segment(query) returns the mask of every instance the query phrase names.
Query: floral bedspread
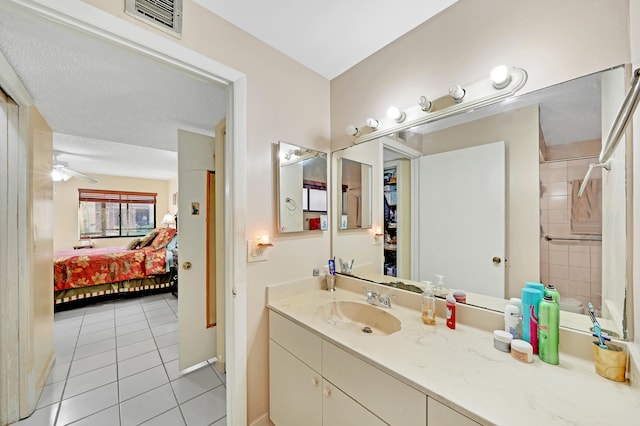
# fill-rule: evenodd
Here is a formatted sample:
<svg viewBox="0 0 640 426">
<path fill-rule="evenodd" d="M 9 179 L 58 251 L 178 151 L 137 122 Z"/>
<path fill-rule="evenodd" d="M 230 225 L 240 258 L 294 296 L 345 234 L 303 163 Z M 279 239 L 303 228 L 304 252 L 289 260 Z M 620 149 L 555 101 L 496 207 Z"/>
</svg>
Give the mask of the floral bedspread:
<svg viewBox="0 0 640 426">
<path fill-rule="evenodd" d="M 106 248 L 86 249 L 56 252 L 54 256 L 54 291 L 62 290 L 148 277 L 152 275 L 165 273 L 166 253 L 166 248 L 155 249 L 150 247 L 128 251 L 126 247 L 108 247 Z"/>
</svg>

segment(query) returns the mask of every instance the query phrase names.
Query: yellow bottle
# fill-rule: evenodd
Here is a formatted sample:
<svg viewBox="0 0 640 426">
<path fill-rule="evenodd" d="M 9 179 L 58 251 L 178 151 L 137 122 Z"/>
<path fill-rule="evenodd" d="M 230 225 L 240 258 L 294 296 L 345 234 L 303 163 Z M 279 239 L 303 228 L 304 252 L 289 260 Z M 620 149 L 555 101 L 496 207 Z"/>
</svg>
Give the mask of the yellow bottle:
<svg viewBox="0 0 640 426">
<path fill-rule="evenodd" d="M 422 300 L 422 320 L 424 324 L 429 325 L 436 325 L 436 319 L 435 306 L 436 300 L 429 288 L 423 293 Z"/>
</svg>

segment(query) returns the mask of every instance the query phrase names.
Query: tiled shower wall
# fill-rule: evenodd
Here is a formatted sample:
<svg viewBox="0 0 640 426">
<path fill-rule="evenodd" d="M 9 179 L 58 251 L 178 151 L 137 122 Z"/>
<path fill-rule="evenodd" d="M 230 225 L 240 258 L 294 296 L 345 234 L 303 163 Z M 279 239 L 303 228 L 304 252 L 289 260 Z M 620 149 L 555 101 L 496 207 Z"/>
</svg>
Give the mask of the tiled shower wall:
<svg viewBox="0 0 640 426">
<path fill-rule="evenodd" d="M 546 234 L 555 237 L 571 236 L 570 220 L 571 216 L 571 181 L 575 179 L 583 180 L 590 163 L 597 162 L 597 158 L 549 162 L 540 164 L 541 194 L 541 250 L 540 254 L 542 283 L 555 285 L 562 297 L 570 297 L 581 301 L 585 307 L 589 301 L 599 313 L 601 306 L 601 291 L 602 283 L 601 260 L 602 256 L 601 242 L 547 241 L 543 238 Z M 601 178 L 601 169 L 594 169 L 593 178 Z"/>
</svg>

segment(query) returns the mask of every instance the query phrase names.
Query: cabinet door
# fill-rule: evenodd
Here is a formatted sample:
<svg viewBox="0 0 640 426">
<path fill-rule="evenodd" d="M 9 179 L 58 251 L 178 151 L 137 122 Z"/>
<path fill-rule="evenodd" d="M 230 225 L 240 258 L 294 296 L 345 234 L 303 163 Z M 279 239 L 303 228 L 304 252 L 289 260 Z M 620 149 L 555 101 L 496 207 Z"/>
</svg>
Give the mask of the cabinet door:
<svg viewBox="0 0 640 426">
<path fill-rule="evenodd" d="M 270 338 L 269 344 L 270 356 L 270 419 L 277 426 L 298 426 L 302 425 L 311 426 L 322 426 L 322 377 Z"/>
<path fill-rule="evenodd" d="M 387 424 L 381 420 L 330 383 L 326 379 L 323 383 L 323 405 L 322 409 L 323 415 L 323 426 L 383 426 Z"/>
<path fill-rule="evenodd" d="M 428 399 L 427 422 L 428 426 L 476 426 L 479 424 L 460 413 L 429 397 Z"/>
</svg>

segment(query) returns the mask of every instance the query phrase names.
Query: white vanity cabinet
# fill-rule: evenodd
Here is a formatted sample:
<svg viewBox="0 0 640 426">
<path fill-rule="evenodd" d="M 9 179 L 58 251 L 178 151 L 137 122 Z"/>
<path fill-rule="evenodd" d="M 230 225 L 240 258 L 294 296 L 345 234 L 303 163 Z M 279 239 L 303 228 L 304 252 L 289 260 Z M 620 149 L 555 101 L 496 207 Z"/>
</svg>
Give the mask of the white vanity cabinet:
<svg viewBox="0 0 640 426">
<path fill-rule="evenodd" d="M 441 403 L 429 397 L 428 400 L 428 426 L 477 426 L 478 423 Z"/>
<path fill-rule="evenodd" d="M 277 426 L 321 425 L 328 426 L 372 426 L 389 424 L 396 425 L 426 425 L 426 395 L 383 372 L 270 310 L 270 362 L 270 419 Z"/>
</svg>

